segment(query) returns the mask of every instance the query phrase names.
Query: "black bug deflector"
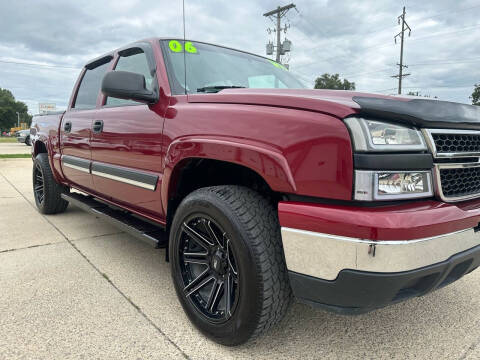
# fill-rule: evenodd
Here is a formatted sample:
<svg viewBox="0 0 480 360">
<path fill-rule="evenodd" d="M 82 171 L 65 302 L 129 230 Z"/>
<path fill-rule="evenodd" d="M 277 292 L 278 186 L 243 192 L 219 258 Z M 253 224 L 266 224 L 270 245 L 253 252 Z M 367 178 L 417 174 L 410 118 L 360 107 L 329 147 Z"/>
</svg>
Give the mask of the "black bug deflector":
<svg viewBox="0 0 480 360">
<path fill-rule="evenodd" d="M 363 116 L 373 117 L 423 128 L 444 128 L 471 129 L 480 130 L 480 107 L 466 104 L 426 99 L 414 99 L 410 100 L 403 98 L 395 99 L 355 96 L 351 99 L 356 102 L 361 108 L 359 114 Z"/>
</svg>

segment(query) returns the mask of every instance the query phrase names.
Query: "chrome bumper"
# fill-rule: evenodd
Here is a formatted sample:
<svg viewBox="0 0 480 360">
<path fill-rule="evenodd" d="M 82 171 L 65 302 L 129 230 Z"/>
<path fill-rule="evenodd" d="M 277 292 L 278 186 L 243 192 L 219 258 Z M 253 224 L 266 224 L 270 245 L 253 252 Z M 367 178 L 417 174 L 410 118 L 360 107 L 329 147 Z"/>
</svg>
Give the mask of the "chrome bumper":
<svg viewBox="0 0 480 360">
<path fill-rule="evenodd" d="M 373 241 L 332 235 L 282 227 L 281 232 L 286 261 L 288 270 L 326 280 L 335 280 L 340 271 L 346 269 L 375 272 L 389 273 L 405 271 L 416 269 L 443 261 L 458 253 L 480 245 L 480 232 L 476 233 L 473 228 L 433 237 L 404 241 Z"/>
</svg>

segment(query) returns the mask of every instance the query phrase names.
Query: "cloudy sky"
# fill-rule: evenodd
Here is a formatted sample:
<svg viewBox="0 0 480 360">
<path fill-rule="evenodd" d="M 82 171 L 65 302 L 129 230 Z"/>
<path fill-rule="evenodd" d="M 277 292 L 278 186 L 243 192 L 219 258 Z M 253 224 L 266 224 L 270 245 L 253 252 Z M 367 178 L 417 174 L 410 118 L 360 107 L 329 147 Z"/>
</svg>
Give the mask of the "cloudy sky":
<svg viewBox="0 0 480 360">
<path fill-rule="evenodd" d="M 406 19 L 412 30 L 411 37 L 406 38 L 405 51 L 405 62 L 411 75 L 404 80 L 405 91 L 416 91 L 446 100 L 468 103 L 475 83 L 480 83 L 480 0 L 445 0 L 389 1 L 367 0 L 358 1 L 322 0 L 299 0 L 295 2 L 298 10 L 292 9 L 283 20 L 290 25 L 286 35 L 294 44 L 288 61 L 292 72 L 311 87 L 316 77 L 324 73 L 337 73 L 356 83 L 357 90 L 388 94 L 396 92 L 397 80 L 390 76 L 398 73 L 399 45 L 394 43 L 394 35 L 401 31 L 396 19 L 406 4 Z M 112 1 L 0 0 L 0 87 L 10 89 L 16 98 L 27 103 L 30 113 L 38 113 L 38 102 L 53 102 L 61 109 L 66 107 L 73 85 L 83 64 L 90 59 L 135 40 L 155 36 L 182 37 L 182 0 L 118 0 Z M 287 2 L 244 0 L 238 2 L 215 0 L 185 0 L 187 38 L 216 43 L 264 55 L 266 42 L 274 37 L 265 30 L 274 24 L 261 14 Z"/>
</svg>

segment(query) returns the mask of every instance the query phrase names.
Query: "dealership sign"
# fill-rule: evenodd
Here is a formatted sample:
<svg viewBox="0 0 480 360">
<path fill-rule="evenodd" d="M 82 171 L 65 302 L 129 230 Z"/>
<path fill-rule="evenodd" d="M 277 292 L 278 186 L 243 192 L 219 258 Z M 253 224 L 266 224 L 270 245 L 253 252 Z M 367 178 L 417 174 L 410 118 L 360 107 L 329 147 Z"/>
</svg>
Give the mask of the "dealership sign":
<svg viewBox="0 0 480 360">
<path fill-rule="evenodd" d="M 51 111 L 56 111 L 56 104 L 52 103 L 39 103 L 39 112 L 40 114 L 44 114 Z"/>
</svg>

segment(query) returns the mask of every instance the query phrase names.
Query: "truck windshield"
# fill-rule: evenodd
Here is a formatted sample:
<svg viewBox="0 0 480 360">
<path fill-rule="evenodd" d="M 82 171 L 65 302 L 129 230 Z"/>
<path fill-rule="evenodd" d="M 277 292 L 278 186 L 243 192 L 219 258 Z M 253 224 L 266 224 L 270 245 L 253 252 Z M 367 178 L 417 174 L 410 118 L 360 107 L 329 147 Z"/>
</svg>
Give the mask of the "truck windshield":
<svg viewBox="0 0 480 360">
<path fill-rule="evenodd" d="M 196 93 L 214 93 L 226 88 L 306 88 L 303 84 L 298 80 L 282 65 L 266 58 L 218 46 L 197 42 L 178 40 L 161 40 L 162 47 L 169 75 L 169 79 L 173 94 Z M 187 62 L 184 68 L 184 58 Z"/>
</svg>

